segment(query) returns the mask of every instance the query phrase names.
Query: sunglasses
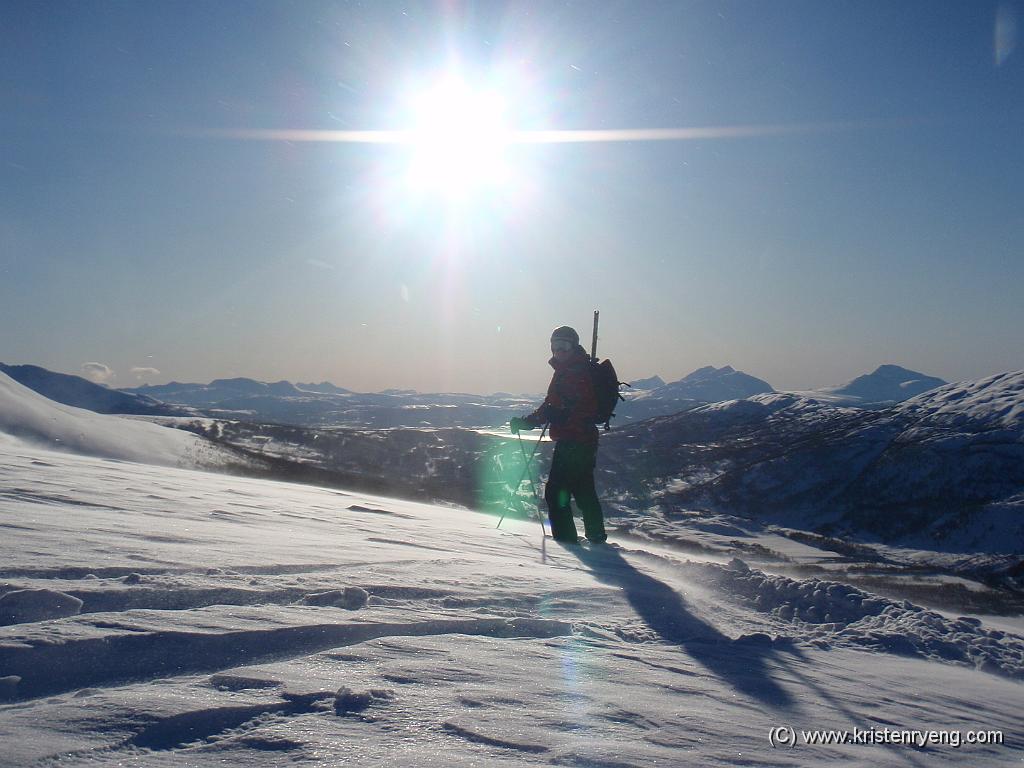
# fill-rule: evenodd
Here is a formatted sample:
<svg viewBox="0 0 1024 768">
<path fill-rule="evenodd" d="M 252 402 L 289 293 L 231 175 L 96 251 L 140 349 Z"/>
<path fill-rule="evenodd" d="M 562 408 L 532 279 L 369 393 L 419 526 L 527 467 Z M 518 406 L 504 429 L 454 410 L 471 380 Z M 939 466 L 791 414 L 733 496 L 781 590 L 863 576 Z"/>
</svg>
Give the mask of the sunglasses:
<svg viewBox="0 0 1024 768">
<path fill-rule="evenodd" d="M 574 345 L 570 342 L 566 340 L 553 340 L 551 343 L 551 351 L 556 352 L 561 351 L 566 352 L 572 350 Z"/>
</svg>

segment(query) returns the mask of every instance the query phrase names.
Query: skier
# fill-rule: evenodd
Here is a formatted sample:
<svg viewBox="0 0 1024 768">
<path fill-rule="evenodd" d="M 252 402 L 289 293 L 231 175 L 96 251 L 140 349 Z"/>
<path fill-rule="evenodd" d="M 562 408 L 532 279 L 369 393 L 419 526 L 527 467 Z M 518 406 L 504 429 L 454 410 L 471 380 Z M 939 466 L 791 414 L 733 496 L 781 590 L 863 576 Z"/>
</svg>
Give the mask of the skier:
<svg viewBox="0 0 1024 768">
<path fill-rule="evenodd" d="M 590 542 L 601 543 L 607 540 L 602 511 L 594 485 L 594 472 L 599 435 L 595 421 L 598 405 L 591 373 L 590 357 L 579 343 L 578 333 L 572 327 L 562 326 L 554 330 L 551 336 L 552 359 L 548 360 L 554 371 L 544 403 L 530 415 L 511 419 L 510 428 L 514 435 L 550 422 L 550 435 L 556 443 L 545 494 L 552 535 L 556 541 L 575 544 L 579 541 L 572 514 L 570 499 L 574 497 L 583 517 L 586 537 Z"/>
</svg>

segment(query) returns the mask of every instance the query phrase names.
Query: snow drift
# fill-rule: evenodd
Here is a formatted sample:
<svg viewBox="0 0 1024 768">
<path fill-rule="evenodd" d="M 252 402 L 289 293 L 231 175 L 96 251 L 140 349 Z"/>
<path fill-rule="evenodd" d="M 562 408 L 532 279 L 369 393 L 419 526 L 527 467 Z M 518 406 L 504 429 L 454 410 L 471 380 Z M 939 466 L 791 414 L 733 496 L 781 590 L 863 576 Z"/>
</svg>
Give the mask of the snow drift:
<svg viewBox="0 0 1024 768">
<path fill-rule="evenodd" d="M 4 373 L 0 373 L 0 438 L 6 433 L 9 443 L 11 437 L 51 449 L 105 458 L 172 466 L 221 466 L 237 461 L 229 453 L 196 435 L 146 422 L 105 415 L 54 402 L 15 381 Z"/>
</svg>

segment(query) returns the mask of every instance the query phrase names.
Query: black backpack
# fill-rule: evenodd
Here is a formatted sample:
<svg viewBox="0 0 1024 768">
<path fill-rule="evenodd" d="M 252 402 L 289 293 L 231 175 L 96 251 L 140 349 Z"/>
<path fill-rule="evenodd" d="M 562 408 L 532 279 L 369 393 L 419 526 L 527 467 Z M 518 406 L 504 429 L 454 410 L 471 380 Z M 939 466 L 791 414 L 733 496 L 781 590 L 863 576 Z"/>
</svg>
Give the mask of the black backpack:
<svg viewBox="0 0 1024 768">
<path fill-rule="evenodd" d="M 591 358 L 590 363 L 590 372 L 597 403 L 597 412 L 594 419 L 594 424 L 603 424 L 606 431 L 610 428 L 609 422 L 619 401 L 626 401 L 620 391 L 620 387 L 629 385 L 619 381 L 615 370 L 610 360 L 606 359 L 599 363 Z"/>
</svg>

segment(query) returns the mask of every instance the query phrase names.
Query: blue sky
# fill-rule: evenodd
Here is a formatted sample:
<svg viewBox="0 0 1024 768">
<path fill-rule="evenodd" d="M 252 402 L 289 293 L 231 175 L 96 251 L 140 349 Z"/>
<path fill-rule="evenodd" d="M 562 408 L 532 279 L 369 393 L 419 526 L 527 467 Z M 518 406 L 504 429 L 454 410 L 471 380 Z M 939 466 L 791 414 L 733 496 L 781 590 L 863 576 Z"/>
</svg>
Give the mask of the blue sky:
<svg viewBox="0 0 1024 768">
<path fill-rule="evenodd" d="M 699 366 L 732 364 L 785 389 L 837 384 L 889 361 L 954 381 L 1024 367 L 1024 258 L 1024 144 L 1024 74 L 1016 31 L 1023 22 L 1021 2 L 792 2 L 562 3 L 112 2 L 7 4 L 0 27 L 0 360 L 78 373 L 86 361 L 110 366 L 116 387 L 232 376 L 332 382 L 355 389 L 538 391 L 547 383 L 547 333 L 565 323 L 587 335 L 593 308 L 602 311 L 602 348 L 624 376 L 678 378 Z M 515 182 L 467 188 L 456 199 L 404 185 L 411 150 L 404 145 L 247 140 L 231 132 L 268 129 L 385 130 L 410 128 L 409 99 L 453 69 L 467 82 L 502 94 L 508 128 L 526 130 L 787 126 L 785 131 L 692 140 L 530 144 L 505 149 Z"/>
</svg>

